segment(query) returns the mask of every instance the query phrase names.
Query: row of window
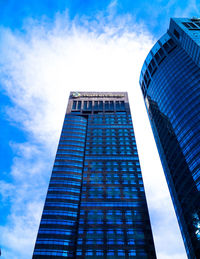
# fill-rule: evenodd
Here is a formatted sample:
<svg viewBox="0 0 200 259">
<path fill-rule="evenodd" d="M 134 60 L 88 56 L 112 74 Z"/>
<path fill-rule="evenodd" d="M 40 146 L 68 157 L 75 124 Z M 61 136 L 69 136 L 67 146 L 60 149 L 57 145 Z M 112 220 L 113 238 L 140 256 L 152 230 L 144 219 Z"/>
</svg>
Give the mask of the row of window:
<svg viewBox="0 0 200 259">
<path fill-rule="evenodd" d="M 83 253 L 84 252 L 80 249 L 77 249 L 76 255 L 78 256 L 82 256 L 83 254 L 92 258 L 93 257 L 94 259 L 94 256 L 101 256 L 103 257 L 105 253 L 107 256 L 107 258 L 113 258 L 113 259 L 119 256 L 120 257 L 125 257 L 126 253 L 125 254 L 125 250 L 116 250 L 118 251 L 112 250 L 106 250 L 108 251 L 100 250 L 87 250 Z M 43 255 L 58 256 L 69 257 L 73 257 L 73 254 L 68 251 L 63 250 L 59 250 L 41 249 L 35 249 L 34 254 L 35 255 Z M 146 252 L 141 250 L 142 251 L 138 251 L 138 249 L 136 254 L 136 251 L 137 250 L 129 250 L 128 253 L 128 255 L 132 257 L 133 256 L 135 257 L 136 255 L 139 256 L 147 256 Z"/>
<path fill-rule="evenodd" d="M 61 174 L 53 173 L 51 179 L 58 178 L 64 178 L 69 179 L 67 178 L 76 179 L 82 179 L 82 176 L 81 175 L 71 174 Z M 72 170 L 70 170 L 74 172 L 76 171 Z M 68 171 L 70 171 L 69 169 Z"/>
<path fill-rule="evenodd" d="M 84 194 L 82 194 L 82 198 L 86 198 L 86 197 L 90 199 L 104 199 L 102 198 L 109 199 L 123 199 L 121 200 L 128 199 L 137 199 L 141 196 L 138 195 L 138 193 L 121 193 L 119 189 L 119 191 L 114 190 L 116 191 L 111 191 L 93 192 L 88 193 Z M 48 198 L 50 198 L 49 195 Z M 64 197 L 63 199 L 65 199 Z"/>
<path fill-rule="evenodd" d="M 130 120 L 122 119 L 116 119 L 112 118 L 114 119 L 104 119 L 104 120 L 102 119 L 94 120 L 91 122 L 89 122 L 89 128 L 103 128 L 105 126 L 107 128 L 133 128 L 131 119 Z"/>
<path fill-rule="evenodd" d="M 117 116 L 111 117 L 109 113 L 109 116 L 108 114 L 105 116 L 100 116 L 102 117 L 96 116 L 94 117 L 89 119 L 88 122 L 90 124 L 132 124 L 132 122 L 131 117 L 127 116 Z"/>
<path fill-rule="evenodd" d="M 90 115 L 88 119 L 88 121 L 92 121 L 94 122 L 95 120 L 104 119 L 114 119 L 112 118 L 118 119 L 122 119 L 126 118 L 127 119 L 131 118 L 131 115 L 126 113 L 122 113 L 118 114 L 116 113 L 112 113 L 114 114 L 100 114 Z"/>
<path fill-rule="evenodd" d="M 143 202 L 133 201 L 135 202 L 125 202 L 127 201 L 121 202 L 106 202 L 102 201 L 100 202 L 81 202 L 81 207 L 117 207 L 115 208 L 120 207 L 138 207 L 143 206 Z"/>
<path fill-rule="evenodd" d="M 137 225 L 142 225 L 145 223 L 142 221 L 136 221 L 129 219 L 125 221 L 126 220 L 120 219 L 105 219 L 107 220 L 99 219 L 90 219 L 86 221 L 87 220 L 81 219 L 79 220 L 79 224 L 89 224 L 94 225 L 92 224 L 102 225 L 100 224 L 106 225 L 104 224 L 109 225 L 134 225 L 132 224 Z M 66 225 L 70 225 L 68 224 L 66 223 Z M 45 223 L 48 224 L 50 223 Z M 56 224 L 55 222 L 54 224 Z M 58 222 L 57 224 L 59 224 Z"/>
<path fill-rule="evenodd" d="M 85 164 L 86 166 L 91 165 L 102 167 L 105 166 L 110 167 L 119 166 L 117 167 L 130 166 L 135 166 L 135 162 L 129 161 L 97 161 L 93 160 L 95 161 L 85 161 Z"/>
<path fill-rule="evenodd" d="M 135 152 L 127 151 L 115 151 L 114 149 L 112 150 L 103 150 L 105 151 L 98 149 L 93 150 L 84 152 L 87 154 L 85 155 L 92 155 L 101 154 L 105 155 L 103 154 L 108 155 L 118 155 L 116 154 L 123 155 L 131 155 L 135 154 Z"/>
<path fill-rule="evenodd" d="M 82 163 L 72 162 L 61 160 L 63 161 L 56 160 L 54 164 L 56 167 L 56 165 L 61 166 L 73 166 L 82 168 Z"/>
<path fill-rule="evenodd" d="M 126 140 L 130 141 L 131 140 L 135 140 L 134 137 L 134 133 L 130 133 L 126 132 L 122 133 L 109 133 L 92 132 L 88 132 L 87 135 L 87 143 L 96 142 L 98 139 L 98 143 L 104 142 L 102 143 L 108 144 L 114 142 L 114 141 L 118 143 L 120 142 L 120 139 L 123 143 Z"/>
<path fill-rule="evenodd" d="M 85 141 L 85 138 L 81 137 L 82 138 L 73 138 L 73 137 L 69 135 L 70 136 L 65 136 L 61 135 L 60 141 L 69 141 L 70 143 L 74 142 L 72 143 L 82 143 L 82 145 Z"/>
<path fill-rule="evenodd" d="M 76 189 L 78 188 L 69 187 L 65 188 L 67 187 L 49 187 L 48 190 L 48 192 L 53 192 L 57 191 L 62 192 L 69 192 L 80 193 L 80 188 Z"/>
<path fill-rule="evenodd" d="M 115 193 L 116 194 L 107 194 L 106 196 L 102 194 L 92 193 L 88 194 L 82 194 L 82 199 L 113 199 L 122 200 L 126 199 L 124 200 L 131 199 L 137 199 L 139 198 L 138 194 L 125 194 L 123 195 Z"/>
<path fill-rule="evenodd" d="M 42 225 L 46 224 L 49 225 L 53 225 L 55 224 L 67 226 L 72 226 L 76 224 L 76 222 L 72 220 L 55 219 L 54 219 L 42 219 L 41 222 Z"/>
<path fill-rule="evenodd" d="M 144 240 L 137 240 L 137 241 L 134 239 L 128 239 L 127 242 L 122 238 L 121 240 L 119 239 L 110 239 L 105 242 L 103 239 L 93 240 L 88 239 L 84 240 L 80 238 L 79 238 L 77 243 L 79 244 L 77 245 L 82 245 L 83 243 L 87 245 L 135 245 L 135 244 L 139 245 L 143 245 L 145 244 Z"/>
<path fill-rule="evenodd" d="M 139 181 L 136 179 L 121 179 L 121 180 L 113 178 L 108 179 L 104 178 L 105 179 L 99 179 L 99 185 L 101 182 L 101 185 L 104 181 L 105 184 L 126 184 L 130 183 L 133 184 L 137 182 L 140 183 L 142 183 L 140 179 Z M 95 176 L 91 177 L 90 175 L 90 178 L 84 177 L 84 182 L 92 182 L 90 183 L 95 182 L 93 183 L 98 182 L 98 176 Z M 120 187 L 123 188 L 123 187 L 124 186 Z"/>
<path fill-rule="evenodd" d="M 69 125 L 69 127 L 72 126 L 70 127 L 75 126 L 75 127 L 78 126 L 82 127 L 83 125 L 83 129 L 87 124 L 87 123 L 86 119 L 85 121 L 78 121 L 80 120 L 76 121 L 70 120 L 69 119 L 65 119 L 64 124 L 62 125 L 66 126 L 64 125 Z"/>
<path fill-rule="evenodd" d="M 121 151 L 126 150 L 130 151 L 131 150 L 136 150 L 131 147 L 133 146 L 114 146 L 116 145 L 103 146 L 97 145 L 99 146 L 94 146 L 91 144 L 92 145 L 87 145 L 86 150 L 95 151 L 95 150 L 99 150 L 103 151 L 104 150 L 109 151 L 107 150 L 112 151 Z"/>
<path fill-rule="evenodd" d="M 66 140 L 62 140 L 64 139 L 60 140 L 59 145 L 64 145 L 77 146 L 84 147 L 85 143 L 84 142 L 70 141 L 68 139 Z"/>
<path fill-rule="evenodd" d="M 137 225 L 141 225 L 145 223 L 142 221 L 138 221 L 138 219 L 128 219 L 124 220 L 123 218 L 112 218 L 110 217 L 106 219 L 101 218 L 91 219 L 93 218 L 86 219 L 80 218 L 79 220 L 79 224 L 94 224 L 101 225 L 99 224 L 118 225 Z M 42 219 L 41 222 L 42 225 L 56 225 L 72 226 L 76 224 L 76 221 L 72 220 L 56 219 Z"/>
<path fill-rule="evenodd" d="M 93 165 L 91 168 L 90 165 L 87 169 L 87 166 L 84 170 L 84 177 L 87 178 L 95 178 L 99 177 L 101 178 L 105 178 L 105 180 L 109 180 L 114 179 L 112 180 L 124 179 L 128 179 L 137 177 L 141 178 L 141 169 L 129 167 L 123 167 L 117 168 L 119 167 L 113 167 L 109 168 L 105 167 L 105 170 L 97 167 L 96 168 L 94 167 L 95 170 L 93 170 Z M 97 172 L 93 173 L 94 171 L 99 171 Z M 103 170 L 103 173 L 99 173 L 102 172 Z"/>
<path fill-rule="evenodd" d="M 46 198 L 49 199 L 60 199 L 75 200 L 79 200 L 79 196 L 71 195 L 67 194 L 69 195 L 59 194 L 48 194 Z"/>
<path fill-rule="evenodd" d="M 131 133 L 133 133 L 132 127 L 131 125 L 130 129 L 127 129 L 128 126 L 125 126 L 125 129 L 121 130 L 123 129 L 120 130 L 118 126 L 115 126 L 118 128 L 114 129 L 113 130 L 114 126 L 114 125 L 108 127 L 111 129 L 104 129 L 107 128 L 104 124 L 103 126 L 102 124 L 101 129 L 92 129 L 90 128 L 87 132 L 87 136 L 94 135 L 105 135 L 106 137 L 106 135 L 110 136 L 108 135 L 114 136 L 122 134 L 123 137 L 123 134 L 128 133 L 132 136 L 135 136 L 130 134 Z M 102 129 L 103 127 L 103 131 Z"/>
<path fill-rule="evenodd" d="M 93 111 L 91 110 L 98 111 L 103 111 L 103 109 L 106 111 L 115 111 L 113 110 L 120 111 L 125 111 L 125 105 L 124 101 L 78 101 L 74 100 L 72 106 L 72 111 L 80 111 L 81 109 L 84 111 Z"/>
<path fill-rule="evenodd" d="M 71 168 L 63 166 L 54 166 L 53 168 L 53 172 L 66 172 L 64 173 L 71 172 L 78 173 L 82 173 L 82 169 L 75 168 Z M 72 178 L 74 177 L 69 177 Z"/>
<path fill-rule="evenodd" d="M 66 216 L 73 217 L 77 217 L 77 212 L 71 211 L 54 210 L 46 210 L 46 208 L 43 212 L 43 215 L 57 215 Z"/>
<path fill-rule="evenodd" d="M 127 146 L 131 146 L 133 148 L 131 149 L 137 150 L 136 147 L 135 141 L 130 140 L 132 139 L 124 140 L 126 139 L 120 140 L 110 138 L 104 139 L 106 138 L 98 139 L 94 138 L 96 139 L 89 139 L 86 146 L 89 147 L 89 146 L 93 146 L 104 145 L 104 146 L 111 145 L 113 146 L 118 145 L 123 146 L 123 145 Z"/>
<path fill-rule="evenodd" d="M 99 125 L 89 124 L 88 127 L 88 131 L 91 132 L 91 131 L 94 132 L 103 130 L 104 132 L 108 132 L 108 129 L 111 129 L 111 132 L 124 132 L 130 130 L 132 132 L 133 132 L 132 125 L 133 124 L 129 125 L 122 125 L 116 124 L 118 125 L 112 124 L 113 125 L 108 125 L 102 124 L 104 125 Z M 97 129 L 99 130 L 94 130 Z"/>
<path fill-rule="evenodd" d="M 41 234 L 50 234 L 65 235 L 70 235 L 74 234 L 73 230 L 67 229 L 59 229 L 55 228 L 57 229 L 49 228 L 40 228 L 38 233 Z"/>
<path fill-rule="evenodd" d="M 121 171 L 116 172 L 118 173 L 112 172 L 111 174 L 103 173 L 88 173 L 88 175 L 85 171 L 83 177 L 89 179 L 93 180 L 95 178 L 100 178 L 101 180 L 110 181 L 116 180 L 118 181 L 119 179 L 124 180 L 129 180 L 133 179 L 142 178 L 141 174 L 133 174 L 128 171 L 133 171 L 127 169 L 122 171 L 126 171 L 128 172 L 124 173 Z"/>
<path fill-rule="evenodd" d="M 112 217 L 126 215 L 124 216 L 129 218 L 131 216 L 135 218 L 136 215 L 141 215 L 141 212 L 140 212 L 136 210 L 128 210 L 124 211 L 120 210 L 108 210 L 104 211 L 100 210 L 90 210 L 87 212 L 88 218 L 100 217 L 104 215 L 104 214 L 108 216 L 111 215 L 112 215 Z M 80 215 L 85 215 L 86 211 L 84 210 L 83 209 L 80 213 Z"/>
<path fill-rule="evenodd" d="M 91 259 L 94 256 L 103 256 L 105 252 L 107 258 L 111 258 L 113 259 L 119 256 L 125 258 L 125 256 L 126 254 L 124 250 L 109 250 L 105 251 L 101 250 L 92 250 L 90 249 L 85 251 L 85 256 L 91 256 Z M 138 251 L 138 249 L 136 254 L 136 251 L 137 250 L 129 250 L 128 252 L 128 256 L 133 256 L 135 257 L 136 255 L 139 256 L 147 256 L 146 252 L 144 251 Z M 78 256 L 82 256 L 82 250 L 78 249 L 76 255 Z"/>
<path fill-rule="evenodd" d="M 60 155 L 69 155 L 73 156 L 74 155 L 78 156 L 83 157 L 84 153 L 82 151 L 76 152 L 75 151 L 71 152 L 70 153 L 70 149 L 69 151 L 64 150 L 60 150 L 60 148 L 57 152 L 57 156 Z"/>
<path fill-rule="evenodd" d="M 66 246 L 70 245 L 73 245 L 71 241 L 71 240 L 62 239 L 58 239 L 44 238 L 38 238 L 36 242 L 36 244 L 45 244 L 49 245 L 47 244 L 54 245 L 66 245 L 64 246 L 68 245 Z"/>
<path fill-rule="evenodd" d="M 113 153 L 130 153 L 137 154 L 136 151 L 129 147 L 122 147 L 111 146 L 107 147 L 91 147 L 86 150 L 86 153 L 110 153 L 108 154 Z"/>
<path fill-rule="evenodd" d="M 71 151 L 69 150 L 82 151 L 83 153 L 84 149 L 83 148 L 72 146 L 65 146 L 59 145 L 58 150 L 58 151 L 62 150 Z"/>
<path fill-rule="evenodd" d="M 119 185 L 121 186 L 122 184 L 127 185 L 136 185 L 140 184 L 143 185 L 143 184 L 142 180 L 137 181 L 135 180 L 125 180 L 121 181 L 115 180 L 104 180 L 106 181 L 101 180 L 97 181 L 99 180 L 97 178 L 89 179 L 85 179 L 84 177 L 83 184 L 110 184 Z M 119 186 L 116 187 L 119 188 Z"/>
<path fill-rule="evenodd" d="M 83 162 L 83 157 L 79 157 L 69 156 L 63 156 L 57 155 L 56 158 L 56 162 L 57 160 L 72 161 L 76 161 Z"/>
<path fill-rule="evenodd" d="M 80 122 L 86 122 L 87 121 L 84 117 L 80 116 L 75 116 L 68 114 L 66 114 L 65 119 L 65 121 Z"/>
<path fill-rule="evenodd" d="M 182 22 L 183 25 L 187 28 L 191 30 L 200 30 L 200 22 L 198 21 L 194 21 L 196 22 Z"/>
<path fill-rule="evenodd" d="M 98 136 L 93 136 L 87 139 L 87 142 L 90 143 L 91 141 L 106 142 L 106 144 L 108 140 L 115 141 L 126 141 L 124 140 L 130 141 L 130 140 L 134 141 L 135 144 L 135 139 L 133 134 L 133 136 L 131 135 L 125 136 L 121 135 L 116 136 L 116 134 L 108 134 L 108 136 L 106 136 L 106 135 L 102 133 L 101 136 L 102 134 L 101 138 L 96 137 Z M 122 134 L 121 132 L 118 134 Z"/>
<path fill-rule="evenodd" d="M 120 133 L 129 132 L 133 132 L 133 130 L 132 125 L 124 125 L 126 126 L 122 125 L 121 126 L 115 125 L 89 125 L 88 128 L 88 133 Z"/>
<path fill-rule="evenodd" d="M 99 238 L 104 236 L 104 233 L 106 233 L 107 237 L 109 234 L 109 238 L 113 238 L 112 239 L 119 235 L 122 235 L 124 238 L 124 229 L 126 233 L 128 238 L 129 239 L 133 238 L 138 239 L 144 239 L 145 237 L 144 232 L 140 229 L 141 230 L 131 228 L 131 229 L 124 228 L 120 229 L 121 228 L 111 229 L 105 229 L 107 230 L 99 229 L 84 229 L 84 226 L 83 226 L 79 228 L 78 233 L 79 235 L 83 235 L 83 237 L 85 233 L 87 237 L 91 236 L 93 237 L 93 241 L 94 240 L 100 239 Z M 145 226 L 144 227 L 145 229 Z"/>
<path fill-rule="evenodd" d="M 108 170 L 97 170 L 98 172 L 93 173 L 92 170 L 89 169 L 92 167 L 89 167 L 84 169 L 84 177 L 87 178 L 96 178 L 98 177 L 102 179 L 105 178 L 105 180 L 114 179 L 118 180 L 120 178 L 127 179 L 126 176 L 129 177 L 126 175 L 130 175 L 129 179 L 130 178 L 134 178 L 133 176 L 141 178 L 141 169 L 136 168 L 132 170 L 132 167 L 129 171 L 129 167 L 124 168 L 120 169 L 122 168 L 105 168 Z M 99 172 L 99 171 L 103 171 L 104 172 Z"/>
<path fill-rule="evenodd" d="M 70 203 L 60 202 L 45 202 L 45 206 L 48 207 L 60 207 L 73 208 L 77 209 L 78 208 L 78 204 L 74 203 Z"/>
<path fill-rule="evenodd" d="M 117 160 L 115 161 L 120 160 L 136 160 L 138 161 L 134 164 L 139 165 L 139 160 L 137 156 L 128 156 L 130 157 L 122 156 L 99 156 L 95 157 L 91 156 L 87 156 L 86 159 L 89 160 L 106 160 L 104 161 L 109 160 Z"/>
<path fill-rule="evenodd" d="M 100 138 L 96 137 L 98 136 L 93 136 L 87 139 L 87 144 L 90 145 L 88 144 L 93 143 L 95 142 L 100 144 L 103 143 L 107 144 L 108 142 L 108 145 L 110 141 L 112 143 L 114 142 L 121 143 L 119 142 L 124 142 L 128 141 L 129 142 L 132 144 L 132 143 L 133 142 L 133 146 L 134 144 L 136 147 L 135 138 L 132 136 L 116 136 L 118 137 L 110 135 L 108 136 L 103 136 Z"/>
<path fill-rule="evenodd" d="M 52 184 L 61 185 L 63 187 L 64 184 L 65 186 L 66 184 L 67 188 L 72 185 L 73 187 L 73 185 L 76 186 L 81 186 L 81 182 L 79 181 L 72 181 L 68 180 L 68 181 L 61 180 L 57 180 L 55 181 L 51 180 L 50 182 L 50 186 L 51 188 Z"/>
<path fill-rule="evenodd" d="M 118 180 L 120 179 L 125 180 L 125 179 L 128 180 L 139 178 L 143 177 L 142 176 L 140 172 L 140 171 L 133 174 L 134 173 L 130 173 L 131 171 L 135 171 L 134 170 L 127 168 L 123 170 L 113 170 L 112 169 L 112 173 L 108 172 L 110 173 L 108 175 L 107 171 L 111 171 L 111 170 L 108 170 L 103 173 L 87 173 L 87 171 L 92 171 L 88 169 L 87 168 L 84 172 L 84 178 L 88 178 L 88 180 L 91 179 L 91 180 L 95 178 L 100 178 L 102 180 L 104 179 L 105 181 Z M 123 172 L 125 171 L 126 173 Z M 117 171 L 117 173 L 115 172 Z"/>
<path fill-rule="evenodd" d="M 76 124 L 74 124 L 64 123 L 63 128 L 63 130 L 66 129 L 72 130 L 73 131 L 82 129 L 80 130 L 85 131 L 87 125 L 85 124 L 80 125 Z"/>
<path fill-rule="evenodd" d="M 70 132 L 64 131 L 66 132 L 62 132 L 61 137 L 69 136 L 70 137 L 84 138 L 85 137 L 85 133 L 74 132 L 73 130 L 73 132 L 71 131 L 72 132 L 68 131 Z"/>
<path fill-rule="evenodd" d="M 60 134 L 65 135 L 65 134 L 80 135 L 85 136 L 86 131 L 84 130 L 72 128 L 70 128 L 66 127 L 68 128 L 63 128 L 62 133 Z"/>
<path fill-rule="evenodd" d="M 69 257 L 73 257 L 73 254 L 70 255 L 68 251 L 62 250 L 57 250 L 41 249 L 35 249 L 34 251 L 34 255 L 41 255 L 48 256 L 46 255 L 53 256 L 58 256 Z"/>
<path fill-rule="evenodd" d="M 97 187 L 93 186 L 91 187 L 83 187 L 82 189 L 83 193 L 85 191 L 88 193 L 95 193 L 93 194 L 102 193 L 114 193 L 112 194 L 118 193 L 122 193 L 122 192 L 126 194 L 128 193 L 132 194 L 137 193 L 137 191 L 135 187 L 131 188 L 132 187 L 129 187 L 125 188 L 127 187 L 121 188 L 111 187 L 109 186 L 105 189 L 99 186 Z M 129 177 L 129 175 L 126 176 Z"/>
<path fill-rule="evenodd" d="M 89 145 L 93 143 L 97 143 L 99 145 L 103 144 L 107 145 L 111 144 L 110 145 L 114 143 L 122 145 L 131 145 L 136 146 L 135 137 L 134 139 L 134 134 L 128 132 L 118 133 L 111 133 L 113 134 L 107 133 L 96 132 L 92 133 L 88 133 L 87 141 L 87 145 Z"/>
<path fill-rule="evenodd" d="M 136 186 L 138 187 L 128 186 L 129 187 L 125 186 L 125 187 L 123 186 L 119 188 L 122 190 L 124 191 L 122 192 L 131 192 L 129 193 L 135 192 L 139 192 L 137 191 L 141 192 L 144 192 L 144 188 L 142 187 Z M 82 189 L 83 192 L 88 192 L 101 189 L 103 188 L 98 186 L 97 187 L 93 186 L 92 187 L 90 186 L 83 186 Z"/>
</svg>

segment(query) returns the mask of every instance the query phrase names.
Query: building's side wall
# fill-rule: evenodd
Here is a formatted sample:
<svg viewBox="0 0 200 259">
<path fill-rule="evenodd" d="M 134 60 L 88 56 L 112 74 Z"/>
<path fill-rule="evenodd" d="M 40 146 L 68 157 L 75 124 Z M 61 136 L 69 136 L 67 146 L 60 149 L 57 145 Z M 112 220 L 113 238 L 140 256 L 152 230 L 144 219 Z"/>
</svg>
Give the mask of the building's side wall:
<svg viewBox="0 0 200 259">
<path fill-rule="evenodd" d="M 105 258 L 155 258 L 155 254 L 147 209 L 141 172 L 131 118 L 129 111 L 119 113 L 107 114 L 89 115 L 86 145 L 83 179 L 83 186 L 81 198 L 81 202 L 79 228 L 79 232 L 77 246 L 77 258 L 85 258 L 89 255 L 94 258 L 101 256 Z"/>
<path fill-rule="evenodd" d="M 69 257 L 74 258 L 75 252 L 78 223 L 81 191 L 84 157 L 86 133 L 87 129 L 87 119 L 80 116 L 76 116 L 67 114 L 65 118 L 56 156 L 47 194 L 39 229 L 34 252 L 33 258 L 51 258 L 54 256 L 57 258 Z"/>
</svg>

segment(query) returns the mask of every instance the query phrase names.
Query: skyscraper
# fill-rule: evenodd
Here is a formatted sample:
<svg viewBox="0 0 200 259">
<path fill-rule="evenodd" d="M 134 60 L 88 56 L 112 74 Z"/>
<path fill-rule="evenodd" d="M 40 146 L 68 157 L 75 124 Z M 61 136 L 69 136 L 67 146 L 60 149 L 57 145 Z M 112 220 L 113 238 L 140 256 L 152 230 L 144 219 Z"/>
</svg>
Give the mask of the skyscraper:
<svg viewBox="0 0 200 259">
<path fill-rule="evenodd" d="M 70 93 L 68 105 L 51 177 L 34 250 L 33 258 L 61 258 L 65 257 L 76 258 L 156 258 L 144 189 L 129 106 L 127 93 L 118 92 L 112 93 L 105 92 L 101 93 L 93 92 Z"/>
<path fill-rule="evenodd" d="M 143 65 L 140 78 L 140 84 L 151 124 L 164 170 L 167 181 L 173 202 L 184 241 L 188 258 L 200 258 L 200 19 L 195 18 L 191 19 L 181 18 L 171 19 L 169 30 L 158 41 L 150 51 Z"/>
</svg>

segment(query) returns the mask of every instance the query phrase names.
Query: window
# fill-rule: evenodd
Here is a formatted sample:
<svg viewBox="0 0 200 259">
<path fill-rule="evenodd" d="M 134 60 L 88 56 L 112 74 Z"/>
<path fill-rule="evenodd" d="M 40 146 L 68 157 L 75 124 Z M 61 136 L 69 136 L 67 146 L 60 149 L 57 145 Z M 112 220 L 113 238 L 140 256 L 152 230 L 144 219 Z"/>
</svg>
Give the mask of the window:
<svg viewBox="0 0 200 259">
<path fill-rule="evenodd" d="M 76 110 L 77 101 L 73 101 L 72 110 Z"/>
<path fill-rule="evenodd" d="M 80 110 L 81 108 L 81 101 L 78 101 L 78 105 L 77 109 Z"/>
<path fill-rule="evenodd" d="M 180 37 L 180 36 L 179 32 L 175 29 L 174 30 L 174 34 L 178 40 Z"/>
<path fill-rule="evenodd" d="M 101 250 L 97 250 L 96 253 L 97 256 L 103 256 L 103 251 Z"/>
<path fill-rule="evenodd" d="M 129 245 L 134 245 L 135 244 L 135 240 L 133 239 L 129 239 L 128 242 Z"/>
<path fill-rule="evenodd" d="M 129 252 L 129 256 L 136 256 L 136 251 L 134 250 L 130 250 Z"/>
<path fill-rule="evenodd" d="M 196 21 L 194 22 L 199 28 L 200 26 L 200 21 Z"/>
<path fill-rule="evenodd" d="M 85 110 L 87 110 L 87 101 L 84 101 L 83 108 Z"/>
<path fill-rule="evenodd" d="M 187 28 L 190 30 L 194 30 L 197 29 L 198 30 L 199 29 L 197 24 L 190 22 L 183 22 L 182 24 Z"/>
<path fill-rule="evenodd" d="M 107 255 L 110 256 L 114 256 L 114 250 L 108 250 Z"/>
<path fill-rule="evenodd" d="M 76 255 L 81 256 L 82 254 L 82 250 L 80 250 L 78 249 L 76 253 Z"/>
<path fill-rule="evenodd" d="M 93 251 L 91 250 L 86 250 L 85 255 L 88 256 L 92 256 L 93 255 Z"/>
<path fill-rule="evenodd" d="M 125 256 L 125 251 L 121 250 L 118 250 L 118 256 Z"/>
</svg>

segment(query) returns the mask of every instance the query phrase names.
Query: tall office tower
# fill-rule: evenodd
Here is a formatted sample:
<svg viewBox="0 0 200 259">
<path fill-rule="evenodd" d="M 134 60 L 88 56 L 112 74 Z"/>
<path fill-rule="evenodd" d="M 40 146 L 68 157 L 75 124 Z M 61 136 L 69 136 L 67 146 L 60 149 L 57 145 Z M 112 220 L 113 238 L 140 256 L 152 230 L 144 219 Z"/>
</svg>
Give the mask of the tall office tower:
<svg viewBox="0 0 200 259">
<path fill-rule="evenodd" d="M 200 19 L 195 18 L 191 19 L 179 18 L 177 19 L 171 19 L 169 30 L 158 41 L 150 51 L 143 65 L 140 78 L 140 83 L 149 117 L 168 184 L 182 234 L 185 245 L 188 258 L 200 258 Z"/>
<path fill-rule="evenodd" d="M 65 257 L 72 258 L 156 258 L 146 201 L 133 128 L 129 106 L 127 93 L 112 93 L 83 92 L 79 93 L 71 93 L 53 169 L 34 251 L 33 258 L 61 258 Z"/>
</svg>

